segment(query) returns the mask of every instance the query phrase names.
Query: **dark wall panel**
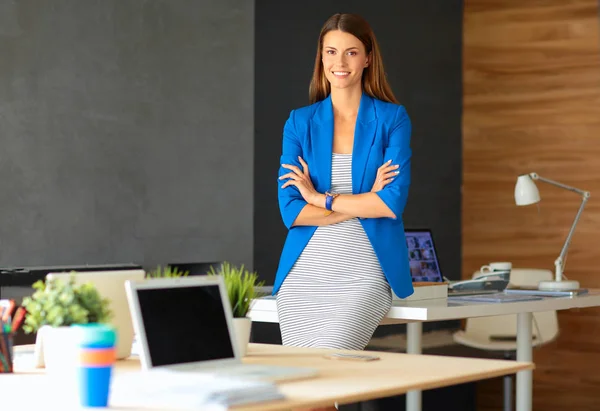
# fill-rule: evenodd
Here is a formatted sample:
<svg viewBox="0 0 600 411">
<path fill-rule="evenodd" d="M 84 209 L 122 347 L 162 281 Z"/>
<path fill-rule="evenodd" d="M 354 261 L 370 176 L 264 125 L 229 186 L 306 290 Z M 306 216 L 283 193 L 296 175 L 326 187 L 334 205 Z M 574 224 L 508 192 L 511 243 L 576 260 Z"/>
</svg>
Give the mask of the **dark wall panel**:
<svg viewBox="0 0 600 411">
<path fill-rule="evenodd" d="M 18 1 L 0 0 L 0 176 L 0 266 L 63 265 L 133 262 L 145 264 L 228 260 L 252 265 L 253 127 L 254 1 L 229 0 L 126 0 L 24 0 Z"/>
<path fill-rule="evenodd" d="M 283 126 L 291 109 L 308 104 L 308 87 L 313 67 L 319 31 L 326 18 L 337 12 L 353 12 L 363 15 L 372 25 L 381 47 L 389 80 L 400 102 L 405 105 L 413 123 L 412 185 L 404 219 L 407 228 L 427 227 L 433 230 L 445 276 L 454 279 L 460 279 L 461 251 L 461 182 L 462 42 L 462 1 L 435 0 L 407 2 L 390 0 L 354 1 L 314 1 L 294 3 L 271 0 L 256 0 L 255 119 L 255 228 L 254 259 L 255 267 L 266 281 L 273 281 L 286 231 L 279 214 L 277 202 L 277 174 Z"/>
</svg>

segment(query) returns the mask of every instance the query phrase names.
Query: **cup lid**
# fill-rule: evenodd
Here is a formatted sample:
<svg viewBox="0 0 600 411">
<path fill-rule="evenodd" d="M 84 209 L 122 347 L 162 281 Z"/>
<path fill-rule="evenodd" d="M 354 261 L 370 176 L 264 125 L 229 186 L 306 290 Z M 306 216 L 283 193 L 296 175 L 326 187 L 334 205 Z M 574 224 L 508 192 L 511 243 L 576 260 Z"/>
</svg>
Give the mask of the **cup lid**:
<svg viewBox="0 0 600 411">
<path fill-rule="evenodd" d="M 116 339 L 116 332 L 114 327 L 108 324 L 92 323 L 87 324 L 77 324 L 72 326 L 77 335 L 78 344 L 83 345 L 102 345 L 111 346 L 115 345 Z"/>
</svg>

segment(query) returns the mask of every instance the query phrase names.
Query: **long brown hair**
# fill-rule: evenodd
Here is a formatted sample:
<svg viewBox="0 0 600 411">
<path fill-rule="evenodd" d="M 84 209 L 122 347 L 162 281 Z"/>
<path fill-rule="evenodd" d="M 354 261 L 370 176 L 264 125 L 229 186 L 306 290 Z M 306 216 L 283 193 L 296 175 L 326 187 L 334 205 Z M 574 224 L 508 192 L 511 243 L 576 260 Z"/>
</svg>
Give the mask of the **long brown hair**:
<svg viewBox="0 0 600 411">
<path fill-rule="evenodd" d="M 383 61 L 379 47 L 374 34 L 368 22 L 360 16 L 355 14 L 342 14 L 338 13 L 330 17 L 325 23 L 320 32 L 313 74 L 309 90 L 309 99 L 311 104 L 324 100 L 330 93 L 330 85 L 325 76 L 322 61 L 323 38 L 329 31 L 338 30 L 351 34 L 358 38 L 364 45 L 367 53 L 370 57 L 370 64 L 364 69 L 361 82 L 363 90 L 372 97 L 387 102 L 398 103 L 387 81 L 384 69 Z"/>
</svg>

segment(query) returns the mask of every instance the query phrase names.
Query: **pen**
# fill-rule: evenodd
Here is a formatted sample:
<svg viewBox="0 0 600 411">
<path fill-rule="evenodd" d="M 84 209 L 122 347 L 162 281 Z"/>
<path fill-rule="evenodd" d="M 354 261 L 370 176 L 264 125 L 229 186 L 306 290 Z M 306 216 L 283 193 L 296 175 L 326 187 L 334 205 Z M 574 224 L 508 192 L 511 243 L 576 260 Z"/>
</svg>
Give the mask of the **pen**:
<svg viewBox="0 0 600 411">
<path fill-rule="evenodd" d="M 8 306 L 6 307 L 2 316 L 2 321 L 6 323 L 8 323 L 10 319 L 11 314 L 15 306 L 15 302 L 14 299 L 12 299 L 8 302 Z"/>
<path fill-rule="evenodd" d="M 0 351 L 0 373 L 3 373 L 5 368 L 5 364 L 7 364 L 3 354 Z M 7 365 L 6 365 L 7 367 L 9 366 Z M 8 370 L 8 368 L 5 369 Z"/>
<path fill-rule="evenodd" d="M 0 361 L 2 364 L 3 372 L 10 372 L 11 367 L 9 365 L 7 361 L 9 357 L 8 348 L 6 342 L 5 344 L 5 339 L 8 339 L 8 334 L 4 332 L 5 326 L 4 322 L 0 318 L 0 330 L 3 332 L 0 332 Z"/>
<path fill-rule="evenodd" d="M 13 368 L 12 349 L 12 338 L 9 338 L 9 334 L 5 334 L 5 343 L 6 347 L 7 347 L 5 356 L 7 360 L 8 370 L 9 374 L 13 372 Z"/>
<path fill-rule="evenodd" d="M 14 334 L 19 328 L 23 322 L 23 321 L 25 317 L 26 311 L 24 307 L 19 307 L 15 313 L 12 323 L 10 331 L 10 333 Z"/>
</svg>

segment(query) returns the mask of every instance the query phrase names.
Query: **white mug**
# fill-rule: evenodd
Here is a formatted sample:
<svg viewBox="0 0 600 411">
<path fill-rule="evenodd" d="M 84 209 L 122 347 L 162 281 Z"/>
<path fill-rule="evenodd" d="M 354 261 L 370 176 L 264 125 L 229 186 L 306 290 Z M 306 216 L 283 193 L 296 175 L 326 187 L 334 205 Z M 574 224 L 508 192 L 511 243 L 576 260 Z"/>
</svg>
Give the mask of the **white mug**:
<svg viewBox="0 0 600 411">
<path fill-rule="evenodd" d="M 486 265 L 485 265 L 480 268 L 480 272 L 483 274 L 486 274 L 499 271 L 510 271 L 512 268 L 512 263 L 510 262 L 493 262 Z"/>
</svg>

